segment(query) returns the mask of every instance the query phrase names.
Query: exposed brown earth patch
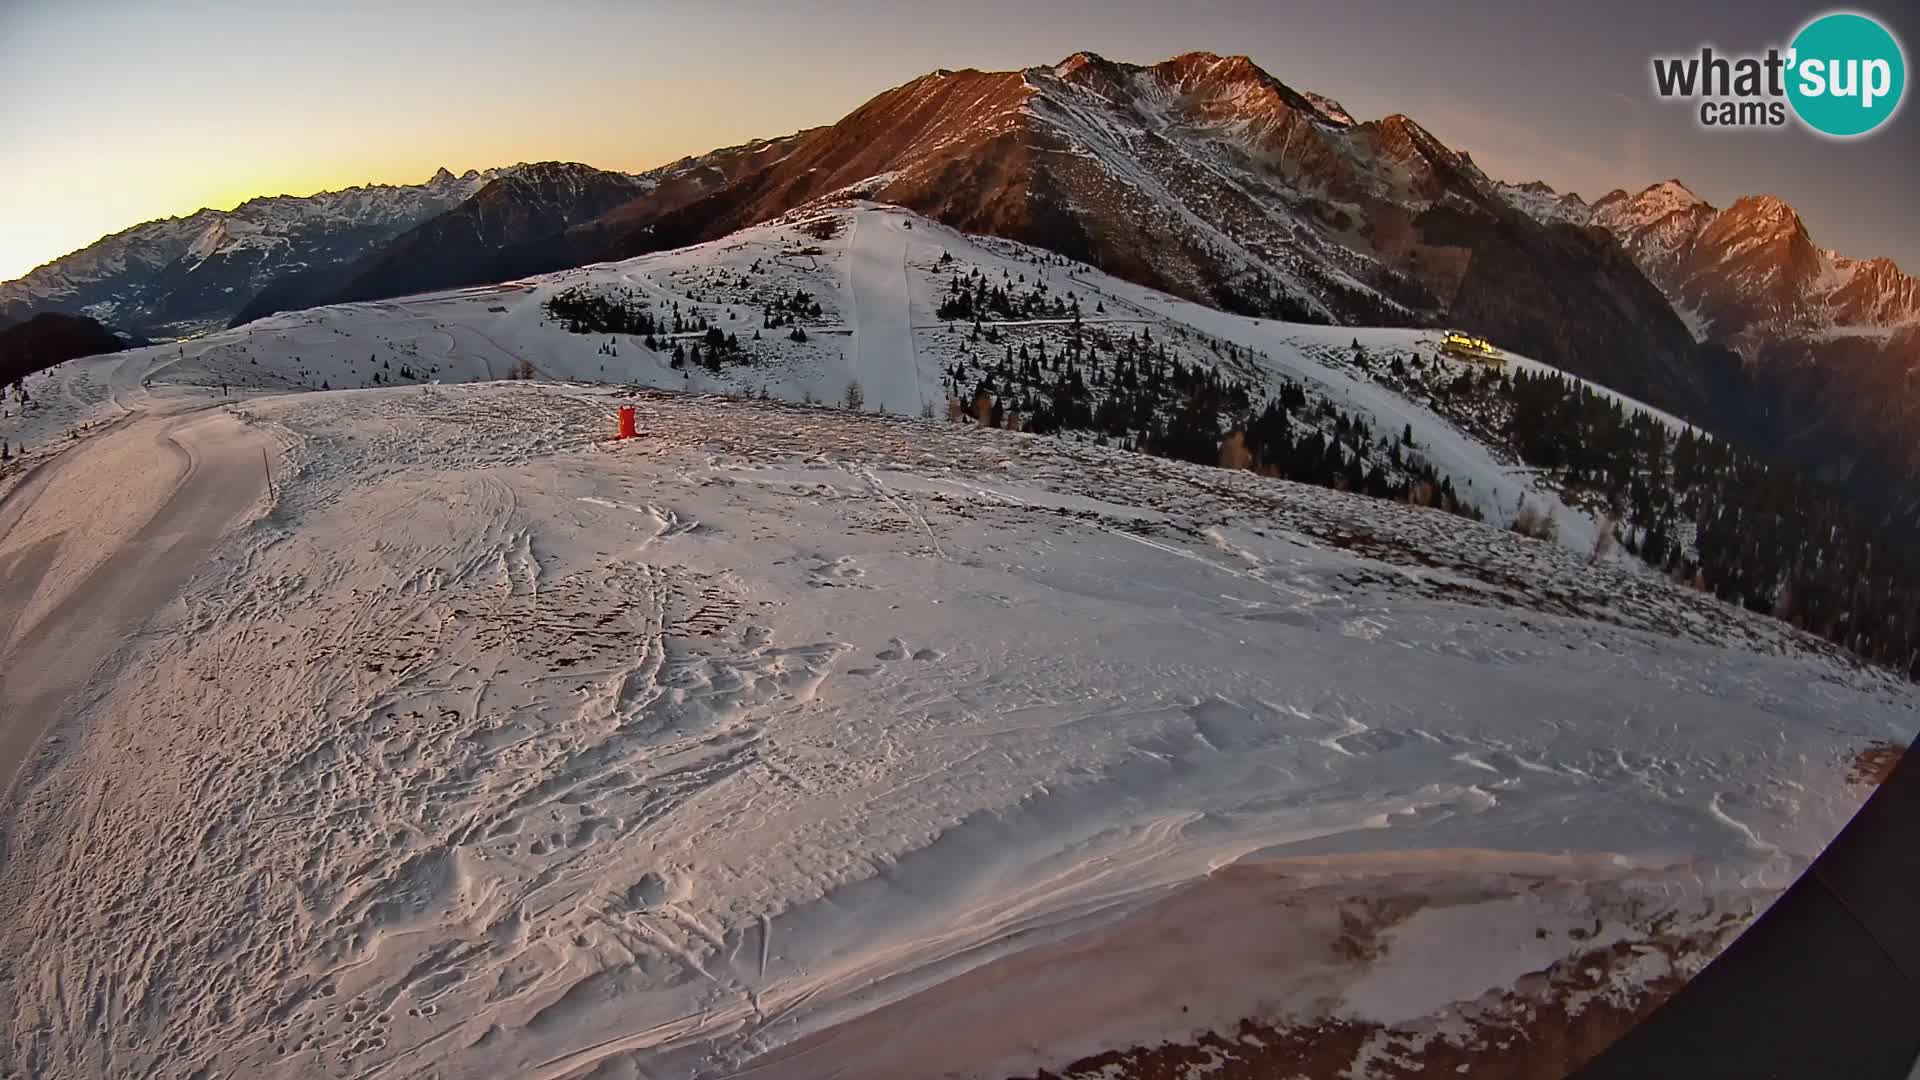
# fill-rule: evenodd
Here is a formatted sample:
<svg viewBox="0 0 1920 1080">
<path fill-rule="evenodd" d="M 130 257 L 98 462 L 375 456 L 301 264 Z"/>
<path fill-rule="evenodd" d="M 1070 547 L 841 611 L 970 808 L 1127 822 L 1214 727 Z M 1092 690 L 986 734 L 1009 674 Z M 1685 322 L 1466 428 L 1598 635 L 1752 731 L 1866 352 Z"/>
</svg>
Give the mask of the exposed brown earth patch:
<svg viewBox="0 0 1920 1080">
<path fill-rule="evenodd" d="M 1690 904 L 1671 909 L 1658 891 L 1606 879 L 1604 859 L 1450 851 L 1314 858 L 1228 866 L 1110 925 L 1006 955 L 774 1050 L 733 1075 L 761 1080 L 884 1080 L 914 1076 L 1083 1080 L 1399 1078 L 1465 1076 L 1512 1080 L 1562 1077 L 1602 1052 L 1674 993 L 1744 925 L 1754 906 L 1739 900 L 1709 913 Z M 1418 943 L 1447 913 L 1492 904 L 1505 910 L 1505 926 L 1485 940 L 1461 940 L 1460 964 L 1472 971 L 1489 950 L 1511 956 L 1541 942 L 1539 967 L 1507 965 L 1508 974 L 1451 976 L 1428 968 L 1443 955 Z M 1587 909 L 1592 923 L 1568 925 L 1550 912 Z M 1470 938 L 1497 924 L 1470 919 L 1458 925 Z M 1433 975 L 1456 988 L 1434 992 Z"/>
<path fill-rule="evenodd" d="M 1886 781 L 1903 757 L 1904 748 L 1894 743 L 1878 743 L 1859 752 L 1853 760 L 1849 778 L 1853 783 L 1866 786 L 1878 786 Z"/>
<path fill-rule="evenodd" d="M 1609 978 L 1637 959 L 1636 947 L 1625 943 L 1557 963 L 1529 992 L 1507 991 L 1463 1017 L 1471 1034 L 1465 1038 L 1439 1037 L 1427 1022 L 1395 1026 L 1338 1020 L 1306 1025 L 1284 1025 L 1244 1018 L 1230 1033 L 1209 1032 L 1190 1043 L 1129 1048 L 1083 1058 L 1058 1071 L 1042 1070 L 1033 1080 L 1186 1080 L 1199 1076 L 1229 1080 L 1360 1077 L 1394 1080 L 1405 1077 L 1470 1076 L 1480 1080 L 1556 1080 L 1578 1069 L 1654 1011 L 1686 981 L 1680 961 L 1706 943 L 1679 938 L 1658 944 L 1672 958 L 1666 974 L 1643 981 L 1625 1001 L 1605 991 Z"/>
</svg>

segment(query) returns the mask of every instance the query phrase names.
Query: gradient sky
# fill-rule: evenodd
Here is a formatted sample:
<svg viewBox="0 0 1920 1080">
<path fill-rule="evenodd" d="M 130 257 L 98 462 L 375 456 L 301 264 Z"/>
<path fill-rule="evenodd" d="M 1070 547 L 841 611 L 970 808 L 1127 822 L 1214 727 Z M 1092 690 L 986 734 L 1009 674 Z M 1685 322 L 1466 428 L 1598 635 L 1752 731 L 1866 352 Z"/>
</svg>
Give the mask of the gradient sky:
<svg viewBox="0 0 1920 1080">
<path fill-rule="evenodd" d="M 1780 43 L 1825 6 L 1762 0 L 1741 5 L 1644 0 L 1417 4 L 1396 0 L 945 0 L 934 5 L 888 0 L 636 0 L 288 3 L 277 0 L 0 0 L 0 281 L 145 219 L 233 205 L 255 194 L 308 193 L 366 182 L 423 182 L 432 172 L 556 158 L 636 171 L 691 153 L 834 121 L 874 94 L 938 67 L 1003 69 L 1054 62 L 1079 49 L 1144 63 L 1192 50 L 1247 54 L 1282 81 L 1337 98 L 1362 120 L 1403 111 L 1502 179 L 1541 179 L 1589 198 L 1675 176 L 1719 206 L 1744 193 L 1774 193 L 1800 209 L 1816 242 L 1859 257 L 1885 255 L 1920 273 L 1913 172 L 1920 159 L 1920 110 L 1910 104 L 1879 134 L 1851 142 L 1825 141 L 1798 130 L 1709 135 L 1685 104 L 1656 101 L 1650 89 L 1649 56 L 1693 52 L 1703 43 L 1741 52 Z M 1911 62 L 1920 43 L 1920 17 L 1909 7 L 1864 5 L 1904 41 Z"/>
</svg>

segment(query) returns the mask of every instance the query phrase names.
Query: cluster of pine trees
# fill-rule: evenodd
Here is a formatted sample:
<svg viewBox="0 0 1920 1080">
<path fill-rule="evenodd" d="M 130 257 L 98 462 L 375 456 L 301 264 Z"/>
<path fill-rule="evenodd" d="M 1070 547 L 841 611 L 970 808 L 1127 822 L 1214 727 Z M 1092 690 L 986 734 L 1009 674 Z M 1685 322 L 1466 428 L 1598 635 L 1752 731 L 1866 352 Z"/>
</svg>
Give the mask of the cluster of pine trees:
<svg viewBox="0 0 1920 1080">
<path fill-rule="evenodd" d="M 1071 322 L 1065 344 L 1049 350 L 1044 337 L 1030 345 L 1007 343 L 996 360 L 958 360 L 946 372 L 951 414 L 986 425 L 1049 434 L 1064 431 L 1091 433 L 1125 448 L 1196 463 L 1249 469 L 1265 475 L 1425 505 L 1476 518 L 1481 515 L 1461 499 L 1451 482 L 1418 454 L 1410 429 L 1391 438 L 1375 432 L 1363 417 L 1348 414 L 1289 380 L 1276 396 L 1256 407 L 1251 384 L 1221 374 L 1219 368 L 1180 360 L 1146 328 L 1119 336 Z"/>
<path fill-rule="evenodd" d="M 25 385 L 25 377 L 21 376 L 9 384 L 0 384 L 0 413 L 4 413 L 4 407 L 9 395 L 16 396 L 23 414 L 32 401 Z M 10 462 L 13 457 L 13 452 L 4 441 L 0 441 L 0 462 Z M 24 454 L 25 448 L 23 442 L 19 450 Z"/>
<path fill-rule="evenodd" d="M 657 319 L 649 306 L 630 292 L 607 292 L 575 286 L 550 297 L 543 305 L 548 316 L 571 333 L 627 335 L 649 337 L 669 330 Z M 674 311 L 674 322 L 681 322 L 677 304 Z M 683 332 L 687 327 L 672 328 L 673 333 Z"/>
<path fill-rule="evenodd" d="M 791 325 L 797 327 L 802 319 L 818 319 L 822 317 L 824 310 L 816 298 L 806 291 L 797 289 L 791 294 L 779 294 L 766 304 L 763 319 L 763 328 L 775 329 Z"/>
<path fill-rule="evenodd" d="M 724 363 L 744 363 L 750 360 L 735 333 L 724 333 L 717 327 L 709 326 L 700 339 L 686 343 L 676 342 L 672 347 L 670 363 L 677 370 L 691 365 L 704 367 L 712 372 L 720 371 Z"/>
<path fill-rule="evenodd" d="M 657 312 L 629 288 L 607 292 L 575 286 L 551 297 L 543 304 L 548 316 L 574 334 L 630 335 L 643 338 L 647 347 L 657 351 L 662 347 L 662 340 L 710 333 L 715 328 L 707 316 L 697 311 L 685 313 L 677 301 Z"/>
<path fill-rule="evenodd" d="M 377 361 L 380 369 L 372 371 L 368 385 L 384 385 L 392 383 L 393 368 L 390 359 L 380 359 L 377 354 L 370 354 L 369 359 L 370 370 Z M 403 362 L 397 373 L 400 378 L 410 381 L 423 378 Z M 250 357 L 250 363 L 258 363 Z"/>
<path fill-rule="evenodd" d="M 1669 425 L 1556 373 L 1460 370 L 1436 361 L 1409 361 L 1393 357 L 1386 373 L 1426 392 L 1439 410 L 1547 476 L 1571 500 L 1613 518 L 1627 550 L 1651 565 L 1735 604 L 1770 614 L 1863 656 L 1920 678 L 1920 552 L 1887 536 L 1840 497 L 1795 471 L 1688 428 L 1675 432 Z"/>
<path fill-rule="evenodd" d="M 1312 403 L 1299 385 L 1286 380 L 1279 395 L 1230 433 L 1223 447 L 1221 464 L 1245 466 L 1266 475 L 1430 507 L 1477 520 L 1484 518 L 1478 509 L 1463 500 L 1450 478 L 1442 474 L 1420 455 L 1410 425 L 1392 439 L 1376 435 L 1364 417 L 1348 415 L 1323 398 Z"/>
<path fill-rule="evenodd" d="M 1271 317 L 1299 323 L 1327 324 L 1331 321 L 1321 309 L 1262 274 L 1250 274 L 1224 279 L 1213 283 L 1208 290 L 1213 304 L 1228 312 L 1253 317 Z"/>
<path fill-rule="evenodd" d="M 552 296 L 544 305 L 547 315 L 573 333 L 641 336 L 645 347 L 654 352 L 667 351 L 672 368 L 703 367 L 716 373 L 726 364 L 750 363 L 753 357 L 736 332 L 721 330 L 702 313 L 685 313 L 678 302 L 657 312 L 631 290 L 602 291 L 576 286 Z M 823 309 L 809 293 L 798 291 L 779 294 L 766 303 L 762 321 L 765 327 L 793 326 L 789 337 L 796 341 L 806 340 L 799 319 L 821 317 Z M 618 357 L 617 337 L 599 345 L 600 355 Z"/>
<path fill-rule="evenodd" d="M 1030 284 L 1024 272 L 1015 275 L 1003 270 L 1001 281 L 992 281 L 976 267 L 963 276 L 955 266 L 937 312 L 942 320 L 980 320 L 990 317 L 1005 319 L 1078 318 L 1080 310 L 1077 298 L 1053 293 L 1044 279 L 1037 276 Z M 943 254 L 940 264 L 943 268 L 953 265 L 951 254 Z"/>
<path fill-rule="evenodd" d="M 1363 417 L 1346 414 L 1324 399 L 1313 400 L 1296 383 L 1284 383 L 1278 396 L 1255 407 L 1251 384 L 1220 372 L 1252 365 L 1242 349 L 1228 342 L 1211 343 L 1226 364 L 1185 363 L 1146 327 L 1116 337 L 1106 325 L 1086 326 L 1077 294 L 1052 291 L 1043 277 L 1002 271 L 997 282 L 977 268 L 962 270 L 948 254 L 937 265 L 951 274 L 936 314 L 947 321 L 972 321 L 971 342 L 1002 345 L 998 321 L 1060 319 L 1067 338 L 1050 353 L 1044 335 L 1030 345 L 1006 343 L 998 358 L 958 360 L 946 373 L 951 417 L 1045 434 L 1066 431 L 1090 433 L 1129 449 L 1198 463 L 1250 469 L 1261 474 L 1424 505 L 1475 518 L 1481 514 L 1461 499 L 1451 482 L 1415 451 L 1411 430 L 1396 438 L 1375 434 Z"/>
</svg>

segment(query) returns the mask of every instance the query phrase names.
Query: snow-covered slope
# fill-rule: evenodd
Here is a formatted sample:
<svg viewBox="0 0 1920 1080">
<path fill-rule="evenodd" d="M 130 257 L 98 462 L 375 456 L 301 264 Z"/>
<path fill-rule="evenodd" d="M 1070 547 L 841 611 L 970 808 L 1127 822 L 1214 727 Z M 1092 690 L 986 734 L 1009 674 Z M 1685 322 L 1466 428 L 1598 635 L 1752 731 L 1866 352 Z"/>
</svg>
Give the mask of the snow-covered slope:
<svg viewBox="0 0 1920 1080">
<path fill-rule="evenodd" d="M 1495 524 L 1508 522 L 1522 503 L 1550 512 L 1559 522 L 1562 542 L 1584 552 L 1593 546 L 1594 524 L 1534 482 L 1533 474 L 1469 437 L 1426 406 L 1392 391 L 1349 362 L 1354 341 L 1377 358 L 1398 355 L 1442 364 L 1432 331 L 1314 326 L 1235 316 L 1168 296 L 1013 242 L 961 234 L 897 208 L 860 204 L 811 210 L 698 247 L 479 289 L 285 314 L 186 343 L 154 347 L 156 384 L 228 385 L 241 391 L 333 388 L 505 378 L 524 360 L 538 376 L 834 403 L 859 382 L 868 410 L 946 416 L 950 395 L 973 393 L 948 381 L 955 365 L 987 365 L 1015 347 L 1063 347 L 1073 320 L 1066 315 L 993 322 L 998 343 L 975 339 L 970 322 L 941 320 L 936 309 L 952 275 L 967 272 L 1078 303 L 1083 330 L 1121 337 L 1146 333 L 1184 362 L 1213 368 L 1255 387 L 1255 402 L 1276 395 L 1288 379 L 1389 436 L 1411 428 L 1422 455 Z M 549 316 L 546 303 L 572 289 L 622 299 L 668 319 L 678 310 L 688 326 L 678 337 L 662 332 L 652 350 L 637 335 L 573 334 Z M 739 340 L 743 351 L 713 371 L 694 361 L 675 369 L 671 348 L 704 340 L 696 318 Z M 793 341 L 791 328 L 765 325 L 777 301 L 803 293 L 821 312 L 802 319 L 807 339 Z M 64 373 L 28 383 L 35 395 L 58 402 Z"/>
<path fill-rule="evenodd" d="M 230 409 L 274 454 L 271 502 L 211 552 L 182 593 L 95 681 L 85 714 L 35 765 L 0 867 L 1 1071 L 53 1078 L 137 1075 L 438 1076 L 781 1075 L 1012 1075 L 1133 1041 L 1338 1018 L 1420 1027 L 1447 1046 L 1479 1038 L 1487 993 L 1539 993 L 1538 971 L 1572 970 L 1594 998 L 1637 1005 L 1664 973 L 1693 970 L 1829 840 L 1865 794 L 1845 779 L 1851 754 L 1912 727 L 1912 693 L 1775 624 L 1691 591 L 1439 513 L 1062 440 L 821 408 L 536 383 L 397 387 L 253 399 Z M 185 360 L 151 349 L 92 364 L 124 408 L 204 392 L 158 382 L 215 362 L 212 347 Z M 1204 948 L 1206 979 L 1177 1003 L 1121 991 L 1173 939 Z M 390 312 L 389 342 L 487 352 L 445 299 Z M 0 558 L 99 540 L 65 527 L 72 496 L 34 502 L 0 540 Z M 835 1036 L 846 1025 L 914 996 L 965 1028 L 890 1023 L 884 1039 Z M 86 438 L 85 483 L 119 506 L 140 472 L 113 473 L 108 452 L 135 423 Z M 893 217 L 861 219 L 854 250 L 895 274 Z M 335 314 L 285 328 L 316 367 Z M 969 994 L 965 980 L 1050 957 L 1061 964 Z M 616 404 L 637 405 L 640 439 L 606 443 Z M 668 265 L 584 270 L 664 288 Z M 860 304 L 888 290 L 855 269 Z M 796 385 L 829 359 L 794 357 Z M 506 342 L 543 342 L 531 317 Z"/>
</svg>

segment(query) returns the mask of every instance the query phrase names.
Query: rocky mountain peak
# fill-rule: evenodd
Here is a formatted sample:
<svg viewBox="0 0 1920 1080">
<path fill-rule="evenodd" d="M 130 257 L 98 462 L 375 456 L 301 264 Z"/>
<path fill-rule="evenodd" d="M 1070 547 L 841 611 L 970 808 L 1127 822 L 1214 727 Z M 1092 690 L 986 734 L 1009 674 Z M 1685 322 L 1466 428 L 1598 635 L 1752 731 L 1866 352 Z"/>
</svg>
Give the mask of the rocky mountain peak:
<svg viewBox="0 0 1920 1080">
<path fill-rule="evenodd" d="M 1670 178 L 1649 186 L 1641 192 L 1639 198 L 1651 201 L 1658 201 L 1678 207 L 1697 205 L 1703 205 L 1707 203 L 1677 178 Z"/>
<path fill-rule="evenodd" d="M 1113 63 L 1097 53 L 1082 50 L 1074 53 L 1052 67 L 1056 77 L 1067 79 L 1088 68 L 1101 69 L 1114 67 Z"/>
<path fill-rule="evenodd" d="M 1321 115 L 1338 127 L 1351 127 L 1357 123 L 1353 116 L 1337 101 L 1329 97 L 1310 91 L 1301 91 L 1302 95 L 1318 110 Z"/>
<path fill-rule="evenodd" d="M 1352 122 L 1342 109 L 1330 102 L 1343 119 L 1335 120 L 1322 111 L 1311 97 L 1283 83 L 1244 55 L 1223 56 L 1209 52 L 1190 52 L 1152 66 L 1146 71 L 1173 92 L 1205 103 L 1212 110 L 1234 112 L 1249 120 L 1271 120 L 1276 114 L 1292 110 L 1339 127 Z"/>
<path fill-rule="evenodd" d="M 1774 195 L 1758 195 L 1739 198 L 1720 216 L 1728 227 L 1737 226 L 1750 230 L 1804 236 L 1806 231 L 1804 223 L 1794 208 Z"/>
</svg>

